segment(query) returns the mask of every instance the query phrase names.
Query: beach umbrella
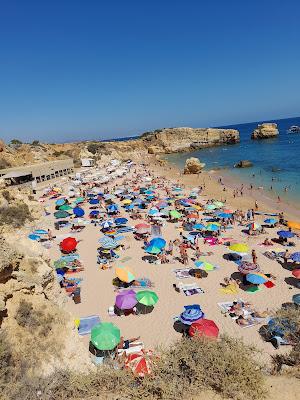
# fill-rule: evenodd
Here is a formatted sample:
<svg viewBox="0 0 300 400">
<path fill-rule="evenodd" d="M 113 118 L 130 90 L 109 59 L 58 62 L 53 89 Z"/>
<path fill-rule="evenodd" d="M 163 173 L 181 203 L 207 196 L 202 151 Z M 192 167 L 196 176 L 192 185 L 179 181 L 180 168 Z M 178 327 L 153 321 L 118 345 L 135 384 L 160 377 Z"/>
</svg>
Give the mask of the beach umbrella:
<svg viewBox="0 0 300 400">
<path fill-rule="evenodd" d="M 251 262 L 243 261 L 238 267 L 239 272 L 243 274 L 246 274 L 254 272 L 260 272 L 260 267 L 258 265 Z"/>
<path fill-rule="evenodd" d="M 293 232 L 281 230 L 282 231 L 278 231 L 277 234 L 278 235 L 282 238 L 291 238 L 295 235 L 294 234 Z"/>
<path fill-rule="evenodd" d="M 291 259 L 295 262 L 300 262 L 300 252 L 296 252 L 292 254 L 290 258 Z"/>
<path fill-rule="evenodd" d="M 72 210 L 72 207 L 68 204 L 63 204 L 63 205 L 59 207 L 59 210 L 67 211 Z"/>
<path fill-rule="evenodd" d="M 56 219 L 66 218 L 70 216 L 70 214 L 66 211 L 61 210 L 54 212 L 54 215 Z"/>
<path fill-rule="evenodd" d="M 182 188 L 180 187 L 176 187 L 172 189 L 173 191 L 178 192 L 182 191 Z"/>
<path fill-rule="evenodd" d="M 294 229 L 300 230 L 300 222 L 292 221 L 288 221 L 287 224 L 288 227 Z"/>
<path fill-rule="evenodd" d="M 118 225 L 126 225 L 126 224 L 128 221 L 128 219 L 124 218 L 116 218 L 115 220 L 115 224 Z"/>
<path fill-rule="evenodd" d="M 113 195 L 109 194 L 104 194 L 103 196 L 104 200 L 112 200 L 113 199 Z"/>
<path fill-rule="evenodd" d="M 55 204 L 58 206 L 62 206 L 65 202 L 67 200 L 63 198 L 59 198 L 61 199 L 56 200 Z"/>
<path fill-rule="evenodd" d="M 66 252 L 70 252 L 75 250 L 78 242 L 77 242 L 75 238 L 71 237 L 68 237 L 64 239 L 63 240 L 60 244 L 61 251 L 62 250 Z"/>
<path fill-rule="evenodd" d="M 112 226 L 113 226 L 113 222 L 109 220 L 106 220 L 101 223 L 102 228 L 105 228 L 106 229 Z"/>
<path fill-rule="evenodd" d="M 218 231 L 220 229 L 220 225 L 216 223 L 211 223 L 207 225 L 205 229 L 207 231 Z"/>
<path fill-rule="evenodd" d="M 232 214 L 230 213 L 220 212 L 222 213 L 218 213 L 216 214 L 218 218 L 227 219 L 232 217 Z"/>
<path fill-rule="evenodd" d="M 148 211 L 148 215 L 152 216 L 160 214 L 158 209 L 156 208 L 152 208 Z"/>
<path fill-rule="evenodd" d="M 296 269 L 292 271 L 292 275 L 298 279 L 300 279 L 300 269 Z"/>
<path fill-rule="evenodd" d="M 206 204 L 205 207 L 206 210 L 213 210 L 217 208 L 214 204 Z"/>
<path fill-rule="evenodd" d="M 181 313 L 179 319 L 183 324 L 190 325 L 194 322 L 195 322 L 203 318 L 204 318 L 204 314 L 201 309 L 201 307 L 197 304 L 193 305 L 184 306 L 184 308 L 185 310 Z"/>
<path fill-rule="evenodd" d="M 215 208 L 222 208 L 224 205 L 224 203 L 219 201 L 215 201 L 213 204 L 217 207 Z"/>
<path fill-rule="evenodd" d="M 234 252 L 241 253 L 247 253 L 249 252 L 249 248 L 247 244 L 241 243 L 236 243 L 229 246 L 229 249 Z"/>
<path fill-rule="evenodd" d="M 39 235 L 35 234 L 29 234 L 28 237 L 29 239 L 37 241 L 38 240 L 41 238 Z"/>
<path fill-rule="evenodd" d="M 173 219 L 177 219 L 181 218 L 182 215 L 176 210 L 171 210 L 170 213 L 169 213 L 172 218 Z"/>
<path fill-rule="evenodd" d="M 199 218 L 197 214 L 193 213 L 189 214 L 187 216 L 188 219 L 198 219 Z"/>
<path fill-rule="evenodd" d="M 135 225 L 135 229 L 136 233 L 141 234 L 145 234 L 150 232 L 150 225 L 144 223 L 140 223 L 140 224 Z"/>
<path fill-rule="evenodd" d="M 78 204 L 84 202 L 85 199 L 83 197 L 79 197 L 75 199 L 75 203 Z"/>
<path fill-rule="evenodd" d="M 76 217 L 80 217 L 84 216 L 85 213 L 83 209 L 79 207 L 75 207 L 73 210 L 73 212 Z"/>
<path fill-rule="evenodd" d="M 92 328 L 91 333 L 91 341 L 94 346 L 99 350 L 113 350 L 120 342 L 120 329 L 113 324 L 107 322 L 103 322 L 96 325 Z"/>
<path fill-rule="evenodd" d="M 300 305 L 300 293 L 299 293 L 295 295 L 293 295 L 292 299 L 295 304 Z"/>
<path fill-rule="evenodd" d="M 203 208 L 198 205 L 193 205 L 195 204 L 191 205 L 192 208 L 198 210 L 198 211 L 203 210 L 201 209 Z"/>
<path fill-rule="evenodd" d="M 97 241 L 101 244 L 102 248 L 107 249 L 114 249 L 119 246 L 118 242 L 111 238 L 106 236 L 105 236 L 98 240 L 100 241 Z"/>
<path fill-rule="evenodd" d="M 189 334 L 191 337 L 196 336 L 201 336 L 217 338 L 219 334 L 219 329 L 217 325 L 216 325 L 214 321 L 203 318 L 200 321 L 192 323 L 189 329 Z"/>
<path fill-rule="evenodd" d="M 122 201 L 122 204 L 125 205 L 130 205 L 132 202 L 132 200 L 128 199 L 126 199 Z"/>
<path fill-rule="evenodd" d="M 261 229 L 261 225 L 257 223 L 253 222 L 255 223 L 251 223 L 247 225 L 247 227 L 250 231 L 250 229 L 253 230 L 257 230 Z"/>
<path fill-rule="evenodd" d="M 122 281 L 126 283 L 129 283 L 135 280 L 135 277 L 132 271 L 127 267 L 123 266 L 118 266 L 120 267 L 116 267 L 116 276 Z"/>
<path fill-rule="evenodd" d="M 101 212 L 98 210 L 93 210 L 88 214 L 91 216 L 96 216 Z"/>
<path fill-rule="evenodd" d="M 137 303 L 136 295 L 135 291 L 131 290 L 127 290 L 122 292 L 116 296 L 115 305 L 121 310 L 129 310 L 133 308 Z"/>
<path fill-rule="evenodd" d="M 118 206 L 116 204 L 112 204 L 107 207 L 107 212 L 109 213 L 113 213 L 118 211 Z"/>
<path fill-rule="evenodd" d="M 246 275 L 246 280 L 251 283 L 256 284 L 262 284 L 268 281 L 269 279 L 268 277 L 263 274 L 256 272 L 258 273 L 250 273 Z"/>
<path fill-rule="evenodd" d="M 152 360 L 152 351 L 148 350 L 147 351 L 143 350 L 141 352 L 129 354 L 125 360 L 125 368 L 130 369 L 133 373 L 134 374 L 140 377 L 145 377 L 143 376 L 148 375 L 151 373 Z"/>
<path fill-rule="evenodd" d="M 197 260 L 199 261 L 195 261 L 194 263 L 197 268 L 200 268 L 206 271 L 213 271 L 215 268 L 212 264 L 205 261 Z"/>
<path fill-rule="evenodd" d="M 94 205 L 99 204 L 99 200 L 97 198 L 93 198 L 89 200 L 89 204 Z"/>
<path fill-rule="evenodd" d="M 271 225 L 276 225 L 274 224 L 278 223 L 278 220 L 274 218 L 268 218 L 264 220 L 264 223 Z"/>
<path fill-rule="evenodd" d="M 205 228 L 205 224 L 204 226 L 201 222 L 200 224 L 196 224 L 192 227 L 194 228 L 192 229 L 201 230 Z"/>
<path fill-rule="evenodd" d="M 162 238 L 158 237 L 153 239 L 149 242 L 150 247 L 151 246 L 154 246 L 159 248 L 161 249 L 165 247 L 166 245 L 166 241 Z"/>
<path fill-rule="evenodd" d="M 157 303 L 158 299 L 158 297 L 156 293 L 152 291 L 148 290 L 144 290 L 136 293 L 136 298 L 139 303 L 144 305 L 147 306 L 153 306 Z"/>
<path fill-rule="evenodd" d="M 162 249 L 158 247 L 153 245 L 150 245 L 145 248 L 145 252 L 149 253 L 150 254 L 158 254 L 160 253 Z"/>
<path fill-rule="evenodd" d="M 158 201 L 160 202 L 156 203 L 156 207 L 159 209 L 162 209 L 168 207 L 168 203 L 167 202 L 162 200 L 163 201 Z"/>
</svg>

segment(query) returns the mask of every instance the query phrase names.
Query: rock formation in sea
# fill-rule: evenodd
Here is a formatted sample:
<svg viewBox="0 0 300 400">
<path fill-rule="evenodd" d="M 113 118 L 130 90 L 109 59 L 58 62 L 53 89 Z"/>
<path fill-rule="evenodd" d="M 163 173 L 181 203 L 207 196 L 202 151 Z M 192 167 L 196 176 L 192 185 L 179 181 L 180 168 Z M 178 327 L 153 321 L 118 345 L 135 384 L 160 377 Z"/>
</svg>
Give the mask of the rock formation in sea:
<svg viewBox="0 0 300 400">
<path fill-rule="evenodd" d="M 279 134 L 278 128 L 276 123 L 262 123 L 264 124 L 259 124 L 256 129 L 252 132 L 251 138 L 254 139 L 260 139 L 273 138 L 278 136 Z"/>
<path fill-rule="evenodd" d="M 205 167 L 205 163 L 201 163 L 199 159 L 194 157 L 193 157 L 186 159 L 184 170 L 184 174 L 196 174 L 200 173 L 203 168 Z"/>
<path fill-rule="evenodd" d="M 242 160 L 240 161 L 233 166 L 236 168 L 245 168 L 252 167 L 253 165 L 253 163 L 249 160 Z"/>
</svg>

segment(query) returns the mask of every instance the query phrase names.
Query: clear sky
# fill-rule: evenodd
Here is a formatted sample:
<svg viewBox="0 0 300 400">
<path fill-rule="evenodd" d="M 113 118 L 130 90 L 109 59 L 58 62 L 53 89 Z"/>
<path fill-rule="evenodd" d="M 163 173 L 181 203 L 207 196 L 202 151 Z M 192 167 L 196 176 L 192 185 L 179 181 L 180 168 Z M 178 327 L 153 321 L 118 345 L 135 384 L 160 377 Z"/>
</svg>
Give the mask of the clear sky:
<svg viewBox="0 0 300 400">
<path fill-rule="evenodd" d="M 18 138 L 24 141 L 40 140 L 50 142 L 130 136 L 152 129 L 174 126 L 191 126 L 196 127 L 213 126 L 300 115 L 300 0 L 254 0 L 250 1 L 232 0 L 119 0 L 36 0 L 0 0 L 0 136 L 6 140 Z"/>
</svg>

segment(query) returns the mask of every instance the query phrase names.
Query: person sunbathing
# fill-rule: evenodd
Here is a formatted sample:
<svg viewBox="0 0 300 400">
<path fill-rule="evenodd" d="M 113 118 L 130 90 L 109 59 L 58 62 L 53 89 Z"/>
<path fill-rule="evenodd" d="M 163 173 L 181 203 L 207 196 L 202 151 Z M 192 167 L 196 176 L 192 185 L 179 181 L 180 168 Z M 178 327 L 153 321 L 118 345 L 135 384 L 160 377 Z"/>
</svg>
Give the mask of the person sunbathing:
<svg viewBox="0 0 300 400">
<path fill-rule="evenodd" d="M 273 244 L 269 238 L 266 238 L 262 244 L 265 246 L 273 246 Z"/>
<path fill-rule="evenodd" d="M 243 327 L 253 325 L 254 321 L 248 318 L 243 317 L 245 316 L 240 315 L 237 319 L 236 322 L 238 325 Z"/>
</svg>

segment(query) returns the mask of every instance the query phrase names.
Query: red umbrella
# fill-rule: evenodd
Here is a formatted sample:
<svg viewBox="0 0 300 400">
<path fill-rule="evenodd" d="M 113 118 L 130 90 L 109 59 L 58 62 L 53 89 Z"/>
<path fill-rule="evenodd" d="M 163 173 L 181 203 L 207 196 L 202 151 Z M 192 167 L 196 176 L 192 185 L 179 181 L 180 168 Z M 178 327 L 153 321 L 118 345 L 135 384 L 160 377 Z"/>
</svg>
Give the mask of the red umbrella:
<svg viewBox="0 0 300 400">
<path fill-rule="evenodd" d="M 147 351 L 142 350 L 141 352 L 137 353 L 129 354 L 125 361 L 125 367 L 129 369 L 135 374 L 141 377 L 143 377 L 151 373 L 152 353 L 153 352 L 149 350 Z"/>
<path fill-rule="evenodd" d="M 66 237 L 60 244 L 61 251 L 70 252 L 76 249 L 77 243 L 78 243 L 75 238 L 70 237 Z"/>
<path fill-rule="evenodd" d="M 296 269 L 292 271 L 292 275 L 298 279 L 300 279 L 300 269 Z"/>
<path fill-rule="evenodd" d="M 189 335 L 192 337 L 196 335 L 209 337 L 213 337 L 217 338 L 219 333 L 219 329 L 217 325 L 216 325 L 214 321 L 206 319 L 202 319 L 198 321 L 191 324 L 189 331 Z"/>
<path fill-rule="evenodd" d="M 192 214 L 188 214 L 187 217 L 189 219 L 198 219 L 198 215 L 194 213 L 190 213 Z"/>
</svg>

